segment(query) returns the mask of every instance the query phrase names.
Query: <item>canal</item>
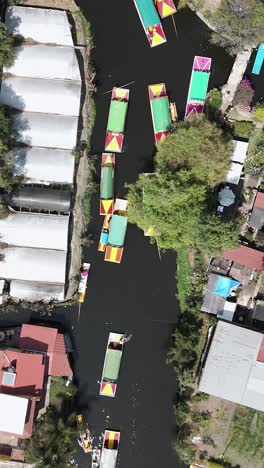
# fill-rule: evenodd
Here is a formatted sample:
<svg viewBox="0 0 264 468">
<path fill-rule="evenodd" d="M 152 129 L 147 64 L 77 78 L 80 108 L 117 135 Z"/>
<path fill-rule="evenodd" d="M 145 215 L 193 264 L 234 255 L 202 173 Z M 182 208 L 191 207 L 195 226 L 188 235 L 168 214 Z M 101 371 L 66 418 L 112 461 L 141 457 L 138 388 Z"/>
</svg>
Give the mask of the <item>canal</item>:
<svg viewBox="0 0 264 468">
<path fill-rule="evenodd" d="M 151 244 L 135 226 L 129 225 L 122 265 L 106 263 L 97 251 L 97 246 L 103 218 L 99 216 L 99 197 L 97 192 L 92 201 L 92 218 L 90 229 L 95 242 L 85 253 L 85 260 L 92 264 L 85 303 L 82 307 L 79 323 L 77 319 L 77 307 L 59 308 L 48 319 L 63 323 L 66 329 L 72 332 L 75 347 L 74 370 L 79 388 L 78 410 L 83 412 L 96 442 L 106 427 L 121 430 L 121 439 L 118 468 L 177 468 L 181 466 L 172 447 L 175 431 L 173 411 L 173 404 L 175 393 L 175 377 L 172 368 L 166 365 L 166 354 L 177 316 L 176 285 L 175 280 L 176 258 L 173 253 L 162 254 L 160 259 L 156 246 Z M 228 77 L 233 60 L 221 49 L 210 44 L 208 28 L 193 14 L 185 9 L 175 16 L 177 35 L 170 17 L 163 23 L 168 42 L 154 49 L 150 49 L 132 0 L 99 1 L 85 0 L 78 2 L 87 19 L 91 22 L 95 45 L 93 59 L 96 72 L 96 105 L 97 117 L 92 139 L 92 155 L 96 157 L 97 179 L 100 173 L 100 157 L 104 146 L 105 132 L 112 86 L 132 82 L 124 148 L 124 152 L 117 156 L 116 185 L 116 195 L 122 197 L 126 194 L 125 183 L 134 182 L 139 172 L 153 170 L 154 139 L 148 99 L 147 84 L 165 82 L 170 98 L 176 102 L 179 115 L 183 117 L 194 54 L 212 57 L 213 61 L 210 88 L 224 84 Z M 99 397 L 99 385 L 108 335 L 110 331 L 126 333 L 132 337 L 125 347 L 116 397 L 112 399 Z M 1 325 L 31 320 L 40 316 L 26 310 L 1 316 Z M 80 467 L 89 467 L 88 459 L 78 452 L 77 459 Z"/>
</svg>

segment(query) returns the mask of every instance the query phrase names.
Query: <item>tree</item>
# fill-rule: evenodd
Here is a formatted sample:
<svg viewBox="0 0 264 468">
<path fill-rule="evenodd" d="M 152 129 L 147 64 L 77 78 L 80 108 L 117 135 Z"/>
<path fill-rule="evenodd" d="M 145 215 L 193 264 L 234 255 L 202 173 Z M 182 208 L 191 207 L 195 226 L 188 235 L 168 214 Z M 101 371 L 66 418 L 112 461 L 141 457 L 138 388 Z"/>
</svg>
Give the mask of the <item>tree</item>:
<svg viewBox="0 0 264 468">
<path fill-rule="evenodd" d="M 222 104 L 222 94 L 220 90 L 216 88 L 210 90 L 207 96 L 206 101 L 207 106 L 211 111 L 215 112 L 219 110 Z"/>
<path fill-rule="evenodd" d="M 261 102 L 257 103 L 255 107 L 254 108 L 254 116 L 256 121 L 259 122 L 264 122 L 264 102 L 260 103 Z"/>
<path fill-rule="evenodd" d="M 26 451 L 26 460 L 31 463 L 36 463 L 38 467 L 45 468 L 53 467 L 60 468 L 64 468 L 67 466 L 69 459 L 75 450 L 75 447 L 77 432 L 75 421 L 75 415 L 60 412 L 54 407 L 49 407 L 45 415 L 37 421 L 36 427 L 32 437 L 29 441 L 29 445 Z"/>
<path fill-rule="evenodd" d="M 188 169 L 196 180 L 211 186 L 217 185 L 223 181 L 230 165 L 230 160 L 232 152 L 232 147 L 231 138 L 213 123 L 205 119 L 194 119 L 190 121 L 180 123 L 175 132 L 166 138 L 163 142 L 159 144 L 156 159 L 156 165 L 158 172 L 174 172 L 182 168 Z"/>
<path fill-rule="evenodd" d="M 225 222 L 219 217 L 214 214 L 207 214 L 202 217 L 199 226 L 197 244 L 201 251 L 207 253 L 211 255 L 218 255 L 222 252 L 224 248 L 230 248 L 235 247 L 239 245 L 240 226 L 237 221 L 233 221 Z"/>
<path fill-rule="evenodd" d="M 215 27 L 216 32 L 212 34 L 212 41 L 227 49 L 232 55 L 234 55 L 242 51 L 244 47 L 255 46 L 264 41 L 264 5 L 262 0 L 222 0 L 220 5 L 212 17 L 212 21 Z"/>
<path fill-rule="evenodd" d="M 262 175 L 264 174 L 264 132 L 262 132 L 262 134 L 258 141 L 257 141 L 254 153 L 246 159 L 245 164 L 244 162 L 245 171 L 251 175 L 255 176 Z"/>
<path fill-rule="evenodd" d="M 14 60 L 15 56 L 14 44 L 14 40 L 7 32 L 6 27 L 4 23 L 0 21 L 0 68 L 6 67 L 10 67 L 12 64 Z"/>
<path fill-rule="evenodd" d="M 128 199 L 128 211 L 129 221 L 136 224 L 139 227 L 144 230 L 151 226 L 159 230 L 159 234 L 158 241 L 160 248 L 169 249 L 176 249 L 183 245 L 188 246 L 192 245 L 196 237 L 198 224 L 203 208 L 206 192 L 206 185 L 194 181 L 190 171 L 183 169 L 171 176 L 159 174 L 156 176 L 148 177 L 143 174 L 139 176 L 138 181 L 134 184 L 129 186 Z"/>
<path fill-rule="evenodd" d="M 251 84 L 250 80 L 247 78 L 243 78 L 238 86 L 233 100 L 233 104 L 235 105 L 250 106 L 251 103 L 254 95 L 254 91 Z"/>
</svg>

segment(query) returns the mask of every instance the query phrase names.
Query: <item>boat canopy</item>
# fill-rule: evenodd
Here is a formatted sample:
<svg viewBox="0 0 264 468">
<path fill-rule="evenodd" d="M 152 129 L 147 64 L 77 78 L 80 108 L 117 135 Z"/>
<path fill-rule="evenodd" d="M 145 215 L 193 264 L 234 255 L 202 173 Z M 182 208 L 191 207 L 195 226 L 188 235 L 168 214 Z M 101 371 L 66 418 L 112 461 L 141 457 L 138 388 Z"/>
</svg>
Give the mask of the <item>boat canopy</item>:
<svg viewBox="0 0 264 468">
<path fill-rule="evenodd" d="M 114 349 L 108 349 L 107 352 L 105 364 L 104 368 L 104 372 L 103 379 L 106 380 L 113 382 L 116 382 L 118 378 L 121 360 L 122 352 L 121 354 L 120 350 Z"/>
<path fill-rule="evenodd" d="M 103 166 L 102 168 L 101 175 L 101 186 L 100 184 L 101 199 L 111 199 L 113 196 L 113 173 L 114 169 L 112 165 L 112 167 L 107 166 Z"/>
<path fill-rule="evenodd" d="M 107 126 L 107 130 L 112 132 L 123 133 L 125 124 L 126 112 L 127 112 L 128 102 L 125 102 L 116 100 L 112 100 L 111 102 L 108 120 Z"/>
<path fill-rule="evenodd" d="M 206 97 L 207 90 L 209 79 L 209 73 L 202 71 L 193 71 L 192 80 L 189 98 L 189 101 L 192 100 L 204 101 Z"/>
<path fill-rule="evenodd" d="M 153 111 L 153 115 L 155 132 L 158 132 L 167 130 L 171 130 L 171 124 L 169 110 L 169 101 L 167 96 L 163 96 L 165 97 L 156 98 L 151 101 Z"/>
<path fill-rule="evenodd" d="M 135 2 L 140 13 L 145 28 L 148 28 L 154 25 L 160 24 L 160 20 L 157 12 L 153 2 L 152 0 L 135 0 Z"/>
<path fill-rule="evenodd" d="M 127 226 L 127 216 L 113 215 L 111 222 L 109 236 L 108 241 L 108 245 L 122 247 L 124 243 Z"/>
<path fill-rule="evenodd" d="M 263 63 L 264 61 L 264 43 L 261 43 L 258 48 L 258 50 L 255 59 L 252 71 L 253 74 L 259 74 Z"/>
</svg>

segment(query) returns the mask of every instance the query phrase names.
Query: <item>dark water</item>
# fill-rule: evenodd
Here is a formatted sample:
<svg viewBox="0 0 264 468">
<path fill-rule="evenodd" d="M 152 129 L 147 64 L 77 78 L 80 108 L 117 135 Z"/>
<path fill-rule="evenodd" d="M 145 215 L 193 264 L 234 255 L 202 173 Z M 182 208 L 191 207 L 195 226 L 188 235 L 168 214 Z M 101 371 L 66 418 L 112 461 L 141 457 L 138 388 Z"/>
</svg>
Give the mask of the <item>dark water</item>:
<svg viewBox="0 0 264 468">
<path fill-rule="evenodd" d="M 64 323 L 66 329 L 72 330 L 76 348 L 74 369 L 79 389 L 79 410 L 83 411 L 96 440 L 106 427 L 121 430 L 121 441 L 118 468 L 176 468 L 181 466 L 172 448 L 174 433 L 173 401 L 175 393 L 175 380 L 173 371 L 165 362 L 169 339 L 174 328 L 177 314 L 177 303 L 175 299 L 175 276 L 176 262 L 175 255 L 169 253 L 162 256 L 160 261 L 156 247 L 150 245 L 148 241 L 136 227 L 129 225 L 122 265 L 107 264 L 96 250 L 102 221 L 98 214 L 99 200 L 97 194 L 93 200 L 92 213 L 93 217 L 90 227 L 95 239 L 94 245 L 86 251 L 85 260 L 91 262 L 92 266 L 85 303 L 82 308 L 79 326 L 77 322 L 77 307 L 58 309 L 51 319 Z M 225 83 L 233 62 L 224 51 L 209 44 L 207 27 L 191 12 L 183 11 L 175 16 L 179 39 L 175 34 L 170 17 L 163 22 L 168 41 L 165 45 L 150 49 L 132 0 L 99 1 L 89 0 L 78 3 L 91 23 L 96 46 L 93 55 L 97 76 L 97 94 L 96 101 L 97 117 L 92 142 L 92 153 L 99 155 L 103 150 L 110 97 L 107 93 L 113 86 L 135 81 L 131 88 L 124 153 L 117 156 L 116 196 L 124 196 L 124 184 L 135 180 L 139 172 L 151 170 L 153 165 L 154 139 L 148 99 L 147 84 L 165 82 L 171 99 L 175 100 L 180 116 L 184 112 L 194 54 L 213 57 L 210 88 Z M 99 388 L 98 381 L 101 376 L 107 338 L 110 331 L 132 333 L 132 338 L 125 348 L 116 397 L 112 399 L 98 396 Z M 28 321 L 31 315 L 27 310 L 1 317 L 1 323 Z M 84 467 L 90 466 L 87 458 L 78 453 L 79 466 Z M 98 157 L 97 167 L 98 175 L 100 163 Z"/>
</svg>

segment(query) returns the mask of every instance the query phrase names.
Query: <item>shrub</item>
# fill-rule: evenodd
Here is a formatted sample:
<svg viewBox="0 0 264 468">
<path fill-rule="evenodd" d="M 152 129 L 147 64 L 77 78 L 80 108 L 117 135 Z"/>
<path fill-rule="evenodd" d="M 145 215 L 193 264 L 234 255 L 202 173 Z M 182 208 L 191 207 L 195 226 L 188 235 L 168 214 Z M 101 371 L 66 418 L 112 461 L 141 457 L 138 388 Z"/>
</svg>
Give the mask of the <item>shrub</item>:
<svg viewBox="0 0 264 468">
<path fill-rule="evenodd" d="M 255 107 L 254 108 L 254 116 L 256 121 L 260 122 L 264 122 L 264 103 L 257 103 Z"/>
<path fill-rule="evenodd" d="M 219 110 L 222 104 L 222 94 L 220 90 L 216 88 L 214 88 L 208 93 L 207 98 L 207 105 L 212 111 L 216 111 Z"/>
<path fill-rule="evenodd" d="M 243 121 L 235 121 L 237 122 L 233 122 L 232 127 L 233 133 L 235 137 L 247 138 L 247 140 L 250 136 L 252 132 L 253 128 L 253 126 L 251 122 Z"/>
</svg>

